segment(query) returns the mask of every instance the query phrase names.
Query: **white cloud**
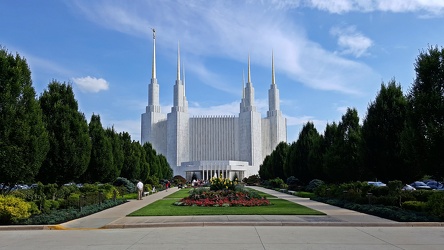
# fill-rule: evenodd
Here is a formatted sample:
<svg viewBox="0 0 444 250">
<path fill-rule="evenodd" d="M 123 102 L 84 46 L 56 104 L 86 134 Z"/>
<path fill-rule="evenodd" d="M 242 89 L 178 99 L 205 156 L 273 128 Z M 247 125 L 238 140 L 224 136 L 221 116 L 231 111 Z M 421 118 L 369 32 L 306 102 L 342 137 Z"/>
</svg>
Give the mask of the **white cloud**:
<svg viewBox="0 0 444 250">
<path fill-rule="evenodd" d="M 340 107 L 336 107 L 336 110 L 342 114 L 342 115 L 346 114 L 348 108 L 351 108 L 347 106 L 338 106 Z"/>
<path fill-rule="evenodd" d="M 346 27 L 334 27 L 329 31 L 332 35 L 338 38 L 338 44 L 341 48 L 341 54 L 351 54 L 357 57 L 360 57 L 368 54 L 367 51 L 373 44 L 372 40 L 366 37 L 356 30 L 356 26 L 350 26 Z"/>
<path fill-rule="evenodd" d="M 140 120 L 115 120 L 105 121 L 102 117 L 102 126 L 106 128 L 110 127 L 114 127 L 114 128 L 118 133 L 123 132 L 128 132 L 128 134 L 130 134 L 132 140 L 140 141 L 141 137 L 141 124 Z"/>
<path fill-rule="evenodd" d="M 440 0 L 338 0 L 334 1 L 330 0 L 304 0 L 304 6 L 315 8 L 333 13 L 341 14 L 348 12 L 368 12 L 379 11 L 399 13 L 404 12 L 424 12 L 435 15 L 442 15 L 444 12 L 444 1 Z"/>
<path fill-rule="evenodd" d="M 155 1 L 139 2 L 138 8 L 119 2 L 102 1 L 104 2 L 79 2 L 80 9 L 84 15 L 93 21 L 108 28 L 136 36 L 144 36 L 151 39 L 150 27 L 156 27 L 156 42 L 168 50 L 169 57 L 174 58 L 176 54 L 177 40 L 180 40 L 182 55 L 194 61 L 187 68 L 188 72 L 194 73 L 203 78 L 203 82 L 221 90 L 233 93 L 233 87 L 214 73 L 210 71 L 203 62 L 199 67 L 199 63 L 216 58 L 233 60 L 244 63 L 249 52 L 253 63 L 270 68 L 270 54 L 273 49 L 278 72 L 282 72 L 295 81 L 316 89 L 336 91 L 354 95 L 362 93 L 361 87 L 367 82 L 378 78 L 372 70 L 364 64 L 347 59 L 324 49 L 317 43 L 309 40 L 306 36 L 303 28 L 289 21 L 285 10 L 277 8 L 270 2 L 257 2 L 195 1 Z M 356 45 L 356 40 L 349 39 L 342 42 L 356 55 L 361 55 L 368 45 L 360 48 Z M 299 2 L 289 1 L 285 6 L 298 6 Z M 360 39 L 368 43 L 362 35 Z M 146 10 L 150 11 L 148 16 Z"/>
<path fill-rule="evenodd" d="M 77 85 L 82 92 L 89 92 L 96 93 L 103 90 L 107 90 L 109 88 L 109 84 L 108 83 L 105 79 L 101 78 L 97 78 L 88 76 L 80 78 L 72 78 L 73 82 Z"/>
</svg>

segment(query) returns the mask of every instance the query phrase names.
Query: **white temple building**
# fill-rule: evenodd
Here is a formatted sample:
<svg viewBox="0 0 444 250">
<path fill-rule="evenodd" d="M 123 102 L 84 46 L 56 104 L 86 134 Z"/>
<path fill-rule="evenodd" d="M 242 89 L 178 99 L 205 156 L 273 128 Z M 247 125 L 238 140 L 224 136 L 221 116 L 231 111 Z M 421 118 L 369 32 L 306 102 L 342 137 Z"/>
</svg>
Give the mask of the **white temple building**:
<svg viewBox="0 0 444 250">
<path fill-rule="evenodd" d="M 260 113 L 256 109 L 254 101 L 254 89 L 251 81 L 250 60 L 248 56 L 248 69 L 247 82 L 243 83 L 242 98 L 240 103 L 239 116 L 208 116 L 190 117 L 188 110 L 188 102 L 185 95 L 185 82 L 181 80 L 180 61 L 180 52 L 178 46 L 177 67 L 177 78 L 174 85 L 174 97 L 173 106 L 168 114 L 161 113 L 161 108 L 159 102 L 159 85 L 156 78 L 156 57 L 155 32 L 153 38 L 152 77 L 148 89 L 148 106 L 146 106 L 146 112 L 141 115 L 141 143 L 150 142 L 157 153 L 165 156 L 173 171 L 173 175 L 181 175 L 189 181 L 194 173 L 199 179 L 207 180 L 216 175 L 222 177 L 233 179 L 236 175 L 240 180 L 251 175 L 258 174 L 259 168 L 265 157 L 271 153 L 279 143 L 287 140 L 286 118 L 282 116 L 279 103 L 279 91 L 275 82 L 274 65 L 274 59 L 272 54 L 271 77 L 271 84 L 268 92 L 269 106 L 266 117 L 262 118 Z"/>
</svg>

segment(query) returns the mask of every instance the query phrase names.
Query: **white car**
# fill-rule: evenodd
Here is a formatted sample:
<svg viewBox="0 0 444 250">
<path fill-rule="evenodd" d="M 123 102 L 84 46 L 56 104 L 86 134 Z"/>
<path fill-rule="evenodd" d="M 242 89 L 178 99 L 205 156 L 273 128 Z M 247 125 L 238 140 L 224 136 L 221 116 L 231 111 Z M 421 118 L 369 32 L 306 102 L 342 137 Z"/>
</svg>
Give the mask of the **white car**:
<svg viewBox="0 0 444 250">
<path fill-rule="evenodd" d="M 379 181 L 368 181 L 367 184 L 370 185 L 378 187 L 382 187 L 387 185 L 386 184 Z"/>
<path fill-rule="evenodd" d="M 402 189 L 402 190 L 411 191 L 416 190 L 416 188 L 415 188 L 410 185 L 406 184 Z"/>
</svg>

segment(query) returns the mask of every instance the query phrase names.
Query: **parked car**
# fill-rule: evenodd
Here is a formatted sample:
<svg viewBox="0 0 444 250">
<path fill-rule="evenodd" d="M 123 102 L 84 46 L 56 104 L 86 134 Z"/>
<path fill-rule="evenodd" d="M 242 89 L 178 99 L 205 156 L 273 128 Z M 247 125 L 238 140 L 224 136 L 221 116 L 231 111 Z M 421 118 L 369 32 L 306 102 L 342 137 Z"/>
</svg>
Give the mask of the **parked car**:
<svg viewBox="0 0 444 250">
<path fill-rule="evenodd" d="M 416 181 L 410 184 L 410 186 L 411 186 L 418 190 L 431 190 L 432 188 L 423 182 L 421 181 Z"/>
<path fill-rule="evenodd" d="M 435 190 L 439 190 L 444 189 L 443 184 L 437 181 L 433 180 L 428 180 L 430 181 L 425 182 L 425 184 Z"/>
<path fill-rule="evenodd" d="M 402 189 L 402 190 L 411 191 L 416 190 L 416 188 L 415 188 L 410 185 L 406 184 Z"/>
<path fill-rule="evenodd" d="M 382 187 L 387 185 L 386 184 L 379 181 L 368 181 L 367 184 L 370 185 L 378 187 Z"/>
</svg>

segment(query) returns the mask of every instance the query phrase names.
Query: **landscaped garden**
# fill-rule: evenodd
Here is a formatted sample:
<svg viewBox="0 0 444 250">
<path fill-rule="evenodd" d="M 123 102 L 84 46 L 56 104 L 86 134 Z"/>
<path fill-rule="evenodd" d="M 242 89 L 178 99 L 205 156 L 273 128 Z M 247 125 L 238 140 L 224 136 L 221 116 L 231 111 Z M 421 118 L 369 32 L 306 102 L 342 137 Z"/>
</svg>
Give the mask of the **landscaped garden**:
<svg viewBox="0 0 444 250">
<path fill-rule="evenodd" d="M 50 184 L 44 185 L 40 182 L 28 188 L 17 189 L 12 191 L 6 195 L 0 195 L 0 225 L 46 225 L 62 223 L 71 220 L 86 216 L 121 204 L 126 202 L 130 199 L 136 199 L 137 195 L 134 183 L 125 178 L 119 177 L 111 184 L 81 184 L 69 183 L 64 185 Z M 151 190 L 153 185 L 149 184 L 145 184 L 145 190 Z M 154 186 L 158 190 L 162 190 L 162 186 L 159 184 Z"/>
<path fill-rule="evenodd" d="M 287 183 L 279 178 L 271 179 L 262 183 L 265 187 L 273 189 L 277 191 L 290 193 L 295 195 L 309 198 L 313 200 L 356 211 L 400 222 L 421 222 L 444 221 L 444 192 L 436 190 L 416 190 L 412 191 L 402 190 L 403 185 L 401 181 L 389 181 L 387 185 L 378 187 L 370 185 L 366 182 L 351 182 L 339 184 L 329 184 L 317 179 L 312 180 L 307 186 L 291 185 L 294 178 L 288 178 Z"/>
<path fill-rule="evenodd" d="M 175 216 L 198 215 L 323 215 L 323 213 L 300 205 L 295 203 L 262 193 L 252 189 L 241 186 L 227 179 L 217 178 L 212 178 L 210 187 L 193 188 L 183 189 L 172 194 L 130 214 L 129 216 Z"/>
</svg>

